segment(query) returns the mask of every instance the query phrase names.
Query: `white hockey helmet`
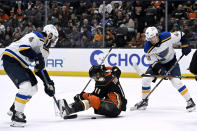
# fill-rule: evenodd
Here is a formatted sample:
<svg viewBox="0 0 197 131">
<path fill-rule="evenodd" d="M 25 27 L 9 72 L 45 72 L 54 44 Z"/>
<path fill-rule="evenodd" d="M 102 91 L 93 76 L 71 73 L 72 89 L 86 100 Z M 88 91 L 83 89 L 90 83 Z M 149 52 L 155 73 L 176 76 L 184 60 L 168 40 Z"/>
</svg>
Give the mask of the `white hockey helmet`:
<svg viewBox="0 0 197 131">
<path fill-rule="evenodd" d="M 58 41 L 58 38 L 59 34 L 55 26 L 51 24 L 44 26 L 43 31 L 44 32 L 48 35 L 47 36 L 48 41 L 46 45 L 48 46 L 49 42 L 51 45 L 49 46 L 54 47 L 55 46 L 57 41 Z M 49 34 L 52 34 L 52 37 L 50 38 L 49 39 Z"/>
<path fill-rule="evenodd" d="M 157 28 L 155 27 L 148 27 L 145 32 L 145 36 L 147 41 L 150 41 L 150 39 L 156 36 L 157 36 L 158 32 Z"/>
</svg>

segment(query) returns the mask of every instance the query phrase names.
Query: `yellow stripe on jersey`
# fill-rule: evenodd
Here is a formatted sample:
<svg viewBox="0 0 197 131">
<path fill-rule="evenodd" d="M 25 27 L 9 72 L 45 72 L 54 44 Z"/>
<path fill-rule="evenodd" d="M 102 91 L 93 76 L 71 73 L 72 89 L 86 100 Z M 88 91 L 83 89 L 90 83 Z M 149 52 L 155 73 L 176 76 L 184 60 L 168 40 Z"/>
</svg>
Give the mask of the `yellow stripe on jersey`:
<svg viewBox="0 0 197 131">
<path fill-rule="evenodd" d="M 169 37 L 161 41 L 162 43 L 172 38 L 171 37 L 170 35 Z"/>
<path fill-rule="evenodd" d="M 41 42 L 42 40 L 44 43 L 44 39 L 43 38 L 39 38 Z"/>
<path fill-rule="evenodd" d="M 31 47 L 23 47 L 21 48 L 17 49 L 20 51 L 21 51 L 29 49 Z"/>
<path fill-rule="evenodd" d="M 22 61 L 12 54 L 8 52 L 3 52 L 3 55 L 7 55 L 11 57 L 16 59 L 24 68 L 28 68 L 29 67 L 25 65 Z"/>
<path fill-rule="evenodd" d="M 181 45 L 182 48 L 187 47 L 189 47 L 189 45 L 187 44 L 183 45 Z"/>
<path fill-rule="evenodd" d="M 146 52 L 148 53 L 155 47 L 153 46 Z"/>
</svg>

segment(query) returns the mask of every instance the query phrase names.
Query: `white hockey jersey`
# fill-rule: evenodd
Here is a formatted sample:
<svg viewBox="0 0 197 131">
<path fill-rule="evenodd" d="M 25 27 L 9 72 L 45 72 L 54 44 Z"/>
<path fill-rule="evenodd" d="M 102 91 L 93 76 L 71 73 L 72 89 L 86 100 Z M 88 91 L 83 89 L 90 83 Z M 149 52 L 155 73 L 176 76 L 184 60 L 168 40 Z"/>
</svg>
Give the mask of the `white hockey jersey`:
<svg viewBox="0 0 197 131">
<path fill-rule="evenodd" d="M 144 51 L 147 59 L 150 65 L 151 64 L 152 64 L 159 61 L 162 64 L 164 64 L 170 61 L 174 58 L 175 53 L 174 48 L 175 45 L 180 45 L 180 42 L 181 38 L 184 34 L 184 33 L 179 31 L 177 32 L 172 33 L 168 32 L 163 32 L 159 34 L 160 40 L 160 42 L 155 45 L 153 45 L 149 42 L 151 41 L 146 41 L 144 47 Z"/>
<path fill-rule="evenodd" d="M 16 59 L 16 60 L 20 62 L 20 63 L 23 67 L 28 68 L 31 63 L 34 62 L 34 61 L 25 56 L 20 53 L 20 51 L 25 50 L 31 48 L 37 53 L 41 53 L 45 60 L 45 62 L 49 54 L 49 50 L 44 45 L 44 37 L 41 33 L 37 32 L 32 32 L 27 34 L 17 41 L 13 42 L 7 47 L 6 47 L 4 52 L 2 53 L 5 55 L 7 55 L 11 57 Z"/>
</svg>

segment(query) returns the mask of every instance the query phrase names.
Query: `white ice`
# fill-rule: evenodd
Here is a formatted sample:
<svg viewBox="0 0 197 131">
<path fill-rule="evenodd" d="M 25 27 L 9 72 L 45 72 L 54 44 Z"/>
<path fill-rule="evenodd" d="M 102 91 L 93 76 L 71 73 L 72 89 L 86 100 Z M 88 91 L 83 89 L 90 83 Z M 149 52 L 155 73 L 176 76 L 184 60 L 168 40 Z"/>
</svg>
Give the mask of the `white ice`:
<svg viewBox="0 0 197 131">
<path fill-rule="evenodd" d="M 0 96 L 0 131 L 83 131 L 87 130 L 98 131 L 164 131 L 197 131 L 197 113 L 196 111 L 189 113 L 185 110 L 186 105 L 185 101 L 175 88 L 173 88 L 170 82 L 165 80 L 160 84 L 150 97 L 149 103 L 149 107 L 144 111 L 129 111 L 130 107 L 141 100 L 141 78 L 121 78 L 120 80 L 126 96 L 128 100 L 127 111 L 122 113 L 118 118 L 107 118 L 100 116 L 94 114 L 92 109 L 82 112 L 78 113 L 78 118 L 70 120 L 64 120 L 59 117 L 55 116 L 54 111 L 54 104 L 53 99 L 47 96 L 44 92 L 42 83 L 39 79 L 39 88 L 38 92 L 31 100 L 26 106 L 25 113 L 27 117 L 27 125 L 23 128 L 14 128 L 9 126 L 11 122 L 10 117 L 6 114 L 9 108 L 12 104 L 17 90 L 14 85 L 6 75 L 0 75 L 0 87 L 1 91 Z M 52 77 L 55 83 L 56 89 L 56 95 L 57 99 L 66 98 L 69 103 L 73 102 L 73 96 L 76 94 L 81 92 L 90 78 L 84 77 Z M 189 91 L 195 102 L 197 102 L 197 82 L 194 80 L 183 80 L 183 83 L 188 87 Z M 93 80 L 89 85 L 86 90 L 90 92 L 93 90 L 94 82 Z M 90 119 L 93 115 L 98 119 Z"/>
</svg>

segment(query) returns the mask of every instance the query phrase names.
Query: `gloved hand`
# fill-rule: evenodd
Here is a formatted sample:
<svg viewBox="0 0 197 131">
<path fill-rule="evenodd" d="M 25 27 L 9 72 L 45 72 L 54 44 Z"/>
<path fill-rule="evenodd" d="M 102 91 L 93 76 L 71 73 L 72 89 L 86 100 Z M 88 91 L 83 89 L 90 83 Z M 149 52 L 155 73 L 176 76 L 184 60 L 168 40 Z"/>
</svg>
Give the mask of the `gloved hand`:
<svg viewBox="0 0 197 131">
<path fill-rule="evenodd" d="M 43 70 L 45 67 L 45 63 L 41 53 L 37 54 L 37 57 L 35 59 L 35 64 L 36 64 L 35 68 L 41 70 Z"/>
<path fill-rule="evenodd" d="M 54 96 L 55 92 L 54 82 L 52 80 L 48 82 L 48 86 L 46 83 L 44 83 L 45 89 L 44 88 L 46 95 L 47 93 L 50 97 Z"/>
<path fill-rule="evenodd" d="M 74 96 L 74 101 L 79 101 L 83 100 L 83 96 L 82 96 L 84 92 L 81 93 Z"/>
<path fill-rule="evenodd" d="M 114 75 L 118 78 L 119 78 L 121 74 L 121 70 L 116 66 L 115 65 L 112 69 L 112 74 Z"/>
<path fill-rule="evenodd" d="M 191 52 L 191 47 L 187 46 L 189 47 L 182 47 L 182 54 L 186 56 Z"/>
<path fill-rule="evenodd" d="M 152 68 L 154 75 L 165 75 L 166 73 L 165 69 L 162 65 L 162 64 L 156 62 L 156 63 L 152 65 Z"/>
</svg>

